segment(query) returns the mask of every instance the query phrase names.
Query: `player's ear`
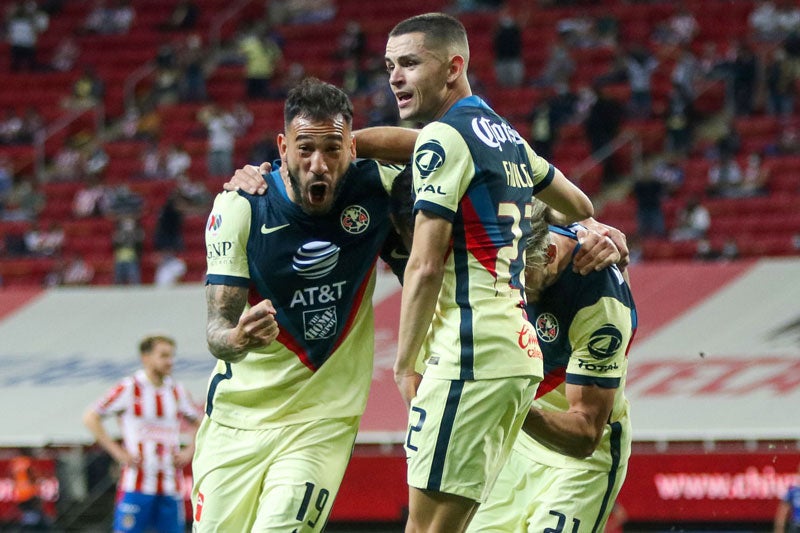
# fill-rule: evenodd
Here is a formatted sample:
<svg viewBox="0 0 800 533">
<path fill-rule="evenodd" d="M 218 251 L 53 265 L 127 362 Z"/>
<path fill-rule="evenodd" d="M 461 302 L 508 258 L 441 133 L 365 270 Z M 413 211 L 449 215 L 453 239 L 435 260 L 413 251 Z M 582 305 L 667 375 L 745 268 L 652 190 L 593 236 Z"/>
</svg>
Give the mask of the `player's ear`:
<svg viewBox="0 0 800 533">
<path fill-rule="evenodd" d="M 281 160 L 285 161 L 288 148 L 286 135 L 283 133 L 279 133 L 277 136 L 276 143 L 278 147 Z"/>
<path fill-rule="evenodd" d="M 350 148 L 351 160 L 355 160 L 357 156 L 356 142 L 356 138 L 355 134 L 351 133 L 350 136 Z"/>
</svg>

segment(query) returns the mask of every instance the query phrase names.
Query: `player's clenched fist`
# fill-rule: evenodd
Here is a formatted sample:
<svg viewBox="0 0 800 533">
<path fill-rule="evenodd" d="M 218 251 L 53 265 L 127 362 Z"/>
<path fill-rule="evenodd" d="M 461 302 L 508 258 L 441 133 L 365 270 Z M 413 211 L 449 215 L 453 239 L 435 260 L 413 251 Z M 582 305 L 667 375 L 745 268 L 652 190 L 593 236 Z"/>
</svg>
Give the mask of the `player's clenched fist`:
<svg viewBox="0 0 800 533">
<path fill-rule="evenodd" d="M 235 337 L 234 343 L 243 350 L 263 347 L 268 345 L 277 338 L 279 332 L 279 328 L 275 317 L 276 311 L 270 300 L 266 299 L 260 302 L 243 313 L 239 318 L 237 325 L 232 332 Z"/>
</svg>

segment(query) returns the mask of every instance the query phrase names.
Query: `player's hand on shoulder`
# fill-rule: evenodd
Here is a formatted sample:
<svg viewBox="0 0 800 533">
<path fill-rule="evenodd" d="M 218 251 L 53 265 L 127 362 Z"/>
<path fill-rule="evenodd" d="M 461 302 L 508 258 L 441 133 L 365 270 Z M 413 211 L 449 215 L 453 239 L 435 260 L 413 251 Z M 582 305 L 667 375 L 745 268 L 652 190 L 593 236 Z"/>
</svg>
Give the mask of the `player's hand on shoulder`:
<svg viewBox="0 0 800 533">
<path fill-rule="evenodd" d="M 240 352 L 249 349 L 265 347 L 277 338 L 279 331 L 278 323 L 275 318 L 276 311 L 271 301 L 267 299 L 265 299 L 250 308 L 240 316 L 238 323 L 233 332 L 236 338 L 234 344 L 240 348 Z"/>
<path fill-rule="evenodd" d="M 233 191 L 242 190 L 248 193 L 253 194 L 261 195 L 265 193 L 267 189 L 267 184 L 263 175 L 271 172 L 272 168 L 270 162 L 264 162 L 259 166 L 251 165 L 247 165 L 236 170 L 231 180 L 222 185 L 225 191 Z"/>
<path fill-rule="evenodd" d="M 581 246 L 573 259 L 574 270 L 582 275 L 601 270 L 615 263 L 623 271 L 629 261 L 629 253 L 624 233 L 615 228 L 598 222 L 591 219 L 591 223 L 582 223 L 586 229 L 582 229 L 577 232 L 578 239 Z"/>
</svg>

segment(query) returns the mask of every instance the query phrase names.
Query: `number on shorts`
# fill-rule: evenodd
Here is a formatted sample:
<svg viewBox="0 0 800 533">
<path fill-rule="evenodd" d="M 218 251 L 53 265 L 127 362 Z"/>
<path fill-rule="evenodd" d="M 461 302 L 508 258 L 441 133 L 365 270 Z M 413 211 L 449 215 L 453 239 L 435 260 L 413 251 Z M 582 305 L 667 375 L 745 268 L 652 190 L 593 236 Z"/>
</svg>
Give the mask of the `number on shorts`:
<svg viewBox="0 0 800 533">
<path fill-rule="evenodd" d="M 548 528 L 544 529 L 544 533 L 562 533 L 566 524 L 567 518 L 564 514 L 556 511 L 550 510 L 549 514 L 554 516 L 558 518 L 558 523 L 555 528 Z M 578 533 L 580 524 L 580 520 L 576 518 L 572 518 L 572 526 L 571 533 Z"/>
<path fill-rule="evenodd" d="M 417 424 L 409 427 L 406 442 L 406 447 L 412 451 L 416 451 L 419 449 L 417 447 L 411 444 L 411 439 L 412 433 L 420 431 L 424 423 L 426 417 L 426 413 L 424 409 L 415 406 L 411 408 L 411 411 L 419 413 L 419 418 Z"/>
<path fill-rule="evenodd" d="M 310 527 L 314 527 L 319 519 L 324 509 L 329 497 L 329 492 L 326 488 L 321 488 L 317 496 L 314 506 L 317 512 L 315 516 L 306 522 Z M 306 490 L 295 520 L 301 521 L 304 520 L 316 486 L 310 482 L 306 482 Z"/>
</svg>

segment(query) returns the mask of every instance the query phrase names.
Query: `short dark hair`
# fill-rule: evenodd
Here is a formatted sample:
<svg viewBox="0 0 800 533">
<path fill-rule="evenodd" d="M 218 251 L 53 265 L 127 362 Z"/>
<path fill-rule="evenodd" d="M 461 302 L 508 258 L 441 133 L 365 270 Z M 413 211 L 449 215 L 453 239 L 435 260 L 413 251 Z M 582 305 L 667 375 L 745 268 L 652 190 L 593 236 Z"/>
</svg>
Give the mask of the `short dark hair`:
<svg viewBox="0 0 800 533">
<path fill-rule="evenodd" d="M 174 347 L 176 344 L 174 339 L 168 336 L 156 334 L 157 335 L 150 335 L 142 339 L 139 346 L 140 355 L 144 355 L 150 353 L 154 348 L 157 343 L 162 342 L 169 344 Z"/>
<path fill-rule="evenodd" d="M 425 42 L 427 47 L 444 49 L 464 55 L 465 59 L 469 60 L 469 47 L 466 29 L 460 21 L 454 17 L 444 13 L 432 12 L 411 17 L 399 22 L 390 32 L 388 37 L 395 37 L 411 33 L 421 33 L 425 35 Z"/>
<path fill-rule="evenodd" d="M 333 85 L 312 77 L 308 77 L 303 80 L 295 87 L 289 91 L 284 107 L 284 119 L 286 128 L 296 116 L 303 116 L 315 121 L 323 121 L 331 119 L 341 114 L 349 126 L 351 127 L 354 113 L 352 103 L 347 95 L 340 89 Z"/>
</svg>

